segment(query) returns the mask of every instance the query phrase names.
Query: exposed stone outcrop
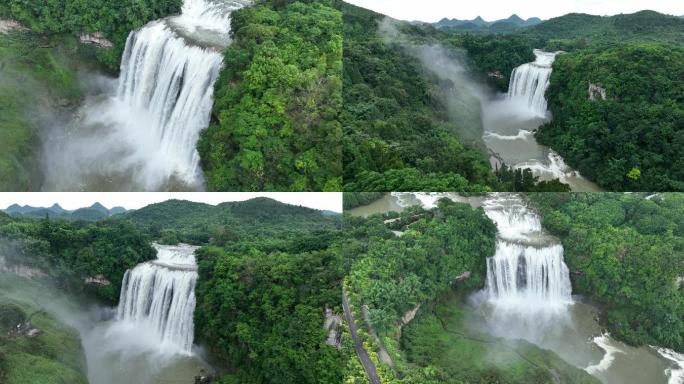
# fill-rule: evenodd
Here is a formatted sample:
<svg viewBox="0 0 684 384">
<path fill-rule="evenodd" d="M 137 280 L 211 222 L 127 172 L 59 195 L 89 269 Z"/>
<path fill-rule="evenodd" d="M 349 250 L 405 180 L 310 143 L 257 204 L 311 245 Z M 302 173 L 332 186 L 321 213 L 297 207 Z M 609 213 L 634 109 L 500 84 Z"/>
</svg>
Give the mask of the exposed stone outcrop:
<svg viewBox="0 0 684 384">
<path fill-rule="evenodd" d="M 333 313 L 330 308 L 326 307 L 325 313 L 325 317 L 324 328 L 330 332 L 326 341 L 326 344 L 339 348 L 341 347 L 341 333 L 342 318 L 341 314 Z"/>
<path fill-rule="evenodd" d="M 0 34 L 6 34 L 12 31 L 20 31 L 29 29 L 24 26 L 13 20 L 3 19 L 0 18 Z"/>
<path fill-rule="evenodd" d="M 421 307 L 421 304 L 418 304 L 416 307 L 406 312 L 402 317 L 399 324 L 400 329 L 411 322 L 415 317 L 418 311 Z"/>
<path fill-rule="evenodd" d="M 469 271 L 467 271 L 456 277 L 456 281 L 462 281 L 470 277 L 471 276 L 471 272 Z"/>
<path fill-rule="evenodd" d="M 98 275 L 87 277 L 84 280 L 85 283 L 91 285 L 108 286 L 112 283 L 106 279 L 103 274 L 98 274 Z"/>
<path fill-rule="evenodd" d="M 96 32 L 94 33 L 85 33 L 80 36 L 81 43 L 86 44 L 94 45 L 100 48 L 113 48 L 113 43 L 104 37 L 104 35 L 100 32 Z"/>
<path fill-rule="evenodd" d="M 47 274 L 42 270 L 38 268 L 20 264 L 14 264 L 8 263 L 4 256 L 0 255 L 0 272 L 6 272 L 10 273 L 26 278 L 37 278 L 47 276 Z"/>
<path fill-rule="evenodd" d="M 605 88 L 601 87 L 600 85 L 596 84 L 590 82 L 589 85 L 588 90 L 589 98 L 591 101 L 595 101 L 599 99 L 604 100 L 608 99 L 607 98 L 607 94 Z"/>
</svg>

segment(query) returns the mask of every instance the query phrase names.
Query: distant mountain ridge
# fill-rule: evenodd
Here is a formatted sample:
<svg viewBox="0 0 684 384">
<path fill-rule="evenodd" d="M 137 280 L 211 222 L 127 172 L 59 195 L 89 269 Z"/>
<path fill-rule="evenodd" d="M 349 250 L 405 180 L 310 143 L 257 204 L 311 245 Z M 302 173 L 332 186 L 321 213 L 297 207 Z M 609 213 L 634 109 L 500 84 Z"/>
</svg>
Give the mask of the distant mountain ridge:
<svg viewBox="0 0 684 384">
<path fill-rule="evenodd" d="M 235 233 L 247 231 L 254 235 L 270 236 L 276 229 L 280 233 L 298 233 L 304 228 L 314 231 L 323 230 L 327 228 L 339 228 L 341 224 L 341 214 L 288 204 L 264 197 L 257 197 L 249 200 L 226 202 L 214 206 L 209 204 L 180 200 L 170 200 L 153 204 L 117 217 L 125 220 L 129 220 L 156 238 L 167 232 L 174 232 L 180 240 L 197 244 L 206 243 L 211 236 L 216 236 L 220 233 Z"/>
<path fill-rule="evenodd" d="M 520 31 L 520 35 L 528 35 L 536 38 L 555 39 L 585 39 L 589 42 L 596 41 L 618 41 L 623 42 L 627 40 L 655 41 L 679 44 L 684 44 L 684 19 L 680 16 L 672 16 L 649 10 L 644 10 L 635 13 L 610 16 L 600 16 L 578 13 L 573 13 L 547 20 L 539 24 Z"/>
<path fill-rule="evenodd" d="M 517 14 L 513 14 L 509 18 L 492 21 L 486 21 L 481 17 L 479 16 L 474 19 L 470 20 L 451 19 L 445 18 L 432 25 L 438 28 L 452 28 L 467 31 L 488 30 L 494 32 L 504 32 L 532 26 L 540 24 L 542 20 L 536 17 L 525 19 L 520 18 Z"/>
<path fill-rule="evenodd" d="M 16 204 L 11 205 L 2 211 L 12 216 L 32 218 L 42 218 L 47 215 L 54 218 L 61 218 L 65 219 L 93 221 L 100 220 L 119 214 L 127 212 L 125 208 L 119 206 L 109 209 L 97 202 L 89 207 L 85 207 L 72 210 L 66 210 L 57 203 L 49 207 L 36 207 L 28 205 L 23 206 Z"/>
</svg>

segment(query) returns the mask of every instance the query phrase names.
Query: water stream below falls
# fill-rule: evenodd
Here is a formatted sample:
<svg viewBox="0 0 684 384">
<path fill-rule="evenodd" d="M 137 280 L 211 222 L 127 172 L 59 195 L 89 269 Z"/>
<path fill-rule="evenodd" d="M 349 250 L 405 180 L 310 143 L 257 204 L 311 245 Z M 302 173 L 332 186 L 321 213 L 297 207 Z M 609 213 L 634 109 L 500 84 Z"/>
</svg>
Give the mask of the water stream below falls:
<svg viewBox="0 0 684 384">
<path fill-rule="evenodd" d="M 52 126 L 44 138 L 44 190 L 199 190 L 203 188 L 203 179 L 196 144 L 200 131 L 208 126 L 213 102 L 213 87 L 223 63 L 222 50 L 229 44 L 230 16 L 232 11 L 250 4 L 252 0 L 184 0 L 181 14 L 152 22 L 129 35 L 122 59 L 120 78 L 115 81 L 99 80 L 99 91 L 88 97 L 73 119 L 62 127 Z"/>
<path fill-rule="evenodd" d="M 506 165 L 516 168 L 528 168 L 543 180 L 557 178 L 562 182 L 570 185 L 572 191 L 600 191 L 599 187 L 583 177 L 564 162 L 561 156 L 549 148 L 538 144 L 534 137 L 534 131 L 549 119 L 545 92 L 548 87 L 554 61 L 557 54 L 535 50 L 536 62 L 523 64 L 513 70 L 508 93 L 485 105 L 483 112 L 484 140 L 490 151 L 496 154 L 492 159 L 492 166 L 497 168 L 502 160 Z"/>
<path fill-rule="evenodd" d="M 554 352 L 567 362 L 594 375 L 606 384 L 681 384 L 684 379 L 684 360 L 682 355 L 666 349 L 646 346 L 635 348 L 613 339 L 599 324 L 599 309 L 579 296 L 573 295 L 568 269 L 563 260 L 563 248 L 557 239 L 543 230 L 540 218 L 521 195 L 510 193 L 491 193 L 484 196 L 463 196 L 456 193 L 394 192 L 368 205 L 352 209 L 350 214 L 360 216 L 402 210 L 408 206 L 419 205 L 429 209 L 435 207 L 441 197 L 483 208 L 488 217 L 497 224 L 498 231 L 496 253 L 487 260 L 487 280 L 485 289 L 471 296 L 467 325 L 475 331 L 483 332 L 507 339 L 522 339 Z"/>
<path fill-rule="evenodd" d="M 89 384 L 117 384 L 124 383 L 147 384 L 193 384 L 195 376 L 210 373 L 212 369 L 201 356 L 202 352 L 193 342 L 194 284 L 197 278 L 194 256 L 195 247 L 185 245 L 173 246 L 154 245 L 159 254 L 156 260 L 141 264 L 127 272 L 123 284 L 120 302 L 118 308 L 106 308 L 94 303 L 85 303 L 68 296 L 46 282 L 24 278 L 11 274 L 0 272 L 0 293 L 42 308 L 79 331 L 87 363 Z"/>
<path fill-rule="evenodd" d="M 155 244 L 157 259 L 137 266 L 126 272 L 122 285 L 120 301 L 113 319 L 99 323 L 84 341 L 88 358 L 90 384 L 111 384 L 124 382 L 139 383 L 191 383 L 201 370 L 211 371 L 210 367 L 197 357 L 193 348 L 195 295 L 194 291 L 197 275 L 194 252 L 197 247 L 187 245 L 165 246 Z M 113 376 L 113 371 L 125 371 L 128 379 L 122 382 L 119 374 Z"/>
</svg>

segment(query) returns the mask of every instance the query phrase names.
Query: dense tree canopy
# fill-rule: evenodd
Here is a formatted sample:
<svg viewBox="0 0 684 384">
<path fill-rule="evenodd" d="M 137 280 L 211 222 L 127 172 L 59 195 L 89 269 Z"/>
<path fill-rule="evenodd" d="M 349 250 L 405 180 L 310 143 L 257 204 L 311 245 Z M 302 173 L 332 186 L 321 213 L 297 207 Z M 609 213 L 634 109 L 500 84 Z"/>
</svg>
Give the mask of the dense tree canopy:
<svg viewBox="0 0 684 384">
<path fill-rule="evenodd" d="M 494 254 L 495 227 L 481 209 L 474 210 L 466 204 L 454 203 L 447 199 L 439 201 L 439 207 L 428 211 L 415 207 L 402 212 L 388 227 L 383 224 L 383 217 L 376 215 L 366 219 L 348 217 L 348 224 L 353 230 L 352 235 L 357 239 L 348 244 L 349 252 L 356 248 L 353 243 L 367 238 L 368 244 L 357 256 L 351 268 L 348 284 L 358 296 L 359 300 L 369 307 L 370 323 L 379 331 L 389 330 L 404 313 L 418 304 L 435 298 L 437 294 L 449 289 L 464 272 L 470 273 L 467 283 L 476 286 L 485 280 L 485 258 Z M 400 236 L 395 235 L 389 228 L 404 231 Z"/>
<path fill-rule="evenodd" d="M 537 135 L 540 142 L 550 146 L 560 153 L 568 163 L 590 179 L 609 190 L 644 191 L 661 191 L 684 190 L 684 69 L 684 48 L 650 43 L 629 43 L 606 48 L 589 49 L 561 55 L 557 58 L 547 94 L 549 105 L 554 117 L 551 123 L 542 127 Z M 605 93 L 605 101 L 599 91 L 589 91 L 591 85 L 602 88 Z"/>
<path fill-rule="evenodd" d="M 118 70 L 121 56 L 128 36 L 131 30 L 141 27 L 148 22 L 180 11 L 182 0 L 121 0 L 117 1 L 97 0 L 7 0 L 0 4 L 0 17 L 5 17 L 13 19 L 29 27 L 36 32 L 59 33 L 71 33 L 75 34 L 101 32 L 113 42 L 114 48 L 110 50 L 98 50 L 98 56 L 103 63 L 113 70 Z"/>
<path fill-rule="evenodd" d="M 342 55 L 342 24 L 340 12 L 333 7 L 333 1 L 300 2 L 264 1 L 254 6 L 234 12 L 231 20 L 233 41 L 225 54 L 225 67 L 215 86 L 215 98 L 212 124 L 202 134 L 198 146 L 208 188 L 215 190 L 318 190 L 333 191 L 341 189 L 341 130 L 338 117 L 342 101 L 341 91 Z"/>
<path fill-rule="evenodd" d="M 341 362 L 342 351 L 326 344 L 327 332 L 323 327 L 325 307 L 339 312 L 340 298 L 340 283 L 344 273 L 339 244 L 341 222 L 339 218 L 305 208 L 289 206 L 266 199 L 259 199 L 253 204 L 238 203 L 229 209 L 223 208 L 222 215 L 231 216 L 236 220 L 232 237 L 213 237 L 210 245 L 201 248 L 197 253 L 199 276 L 196 292 L 197 306 L 195 313 L 196 339 L 207 345 L 218 364 L 227 368 L 231 374 L 221 377 L 219 382 L 260 383 L 302 383 L 341 382 L 342 368 Z"/>
<path fill-rule="evenodd" d="M 150 239 L 132 224 L 126 221 L 89 223 L 58 220 L 54 221 L 47 218 L 41 220 L 31 219 L 13 219 L 0 225 L 0 246 L 9 263 L 16 263 L 37 267 L 58 281 L 66 289 L 76 293 L 86 291 L 109 303 L 114 303 L 118 300 L 123 276 L 126 270 L 140 263 L 154 258 L 156 253 L 150 244 Z M 110 285 L 85 285 L 84 278 L 102 275 L 109 281 Z"/>
<path fill-rule="evenodd" d="M 545 228 L 561 238 L 565 251 L 565 260 L 571 270 L 574 291 L 588 296 L 602 304 L 606 315 L 605 319 L 613 335 L 636 345 L 651 344 L 665 346 L 680 351 L 684 350 L 684 290 L 677 279 L 682 277 L 684 260 L 684 196 L 677 194 L 661 194 L 647 198 L 645 194 L 628 195 L 608 193 L 592 194 L 568 193 L 564 194 L 532 194 L 531 198 L 540 211 Z"/>
<path fill-rule="evenodd" d="M 439 84 L 430 83 L 418 60 L 398 45 L 385 42 L 378 31 L 378 24 L 383 16 L 345 3 L 343 7 L 344 23 L 344 103 L 341 121 L 344 128 L 343 153 L 345 191 L 388 191 L 397 186 L 396 182 L 383 180 L 394 178 L 397 173 L 406 172 L 426 179 L 418 180 L 412 177 L 404 181 L 400 186 L 404 190 L 420 190 L 423 186 L 430 190 L 442 190 L 446 188 L 463 188 L 483 190 L 494 182 L 494 175 L 480 152 L 466 147 L 458 140 L 456 122 L 450 122 L 447 107 L 436 95 L 440 91 Z M 431 179 L 427 174 L 435 174 L 452 181 L 431 185 L 438 180 L 437 175 Z"/>
</svg>

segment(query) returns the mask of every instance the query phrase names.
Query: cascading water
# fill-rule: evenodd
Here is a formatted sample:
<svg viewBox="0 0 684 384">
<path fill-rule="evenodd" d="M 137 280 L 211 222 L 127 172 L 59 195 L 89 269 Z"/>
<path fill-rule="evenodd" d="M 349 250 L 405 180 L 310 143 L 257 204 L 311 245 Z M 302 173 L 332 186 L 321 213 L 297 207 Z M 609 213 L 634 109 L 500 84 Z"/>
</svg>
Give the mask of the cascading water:
<svg viewBox="0 0 684 384">
<path fill-rule="evenodd" d="M 529 208 L 520 195 L 503 193 L 490 195 L 482 204 L 487 216 L 496 223 L 498 230 L 495 256 L 487 258 L 487 278 L 485 292 L 485 300 L 491 308 L 492 321 L 498 325 L 514 323 L 519 327 L 518 337 L 534 340 L 544 322 L 553 322 L 564 321 L 568 316 L 568 307 L 573 303 L 568 268 L 563 261 L 563 247 L 556 239 L 543 232 L 539 216 Z"/>
<path fill-rule="evenodd" d="M 488 259 L 486 288 L 472 295 L 469 300 L 473 310 L 466 318 L 463 325 L 476 331 L 507 339 L 515 349 L 518 345 L 517 340 L 522 339 L 553 352 L 567 362 L 587 372 L 606 384 L 682 384 L 684 379 L 684 357 L 681 353 L 660 347 L 632 347 L 612 338 L 598 321 L 601 313 L 599 309 L 583 301 L 580 296 L 572 297 L 568 269 L 563 260 L 563 249 L 558 240 L 544 232 L 540 218 L 519 195 L 500 193 L 483 196 L 462 196 L 456 193 L 394 192 L 382 199 L 390 200 L 368 211 L 352 212 L 352 216 L 403 210 L 415 204 L 427 209 L 435 208 L 441 197 L 470 204 L 474 207 L 483 207 L 488 217 L 496 223 L 498 228 L 496 254 Z"/>
<path fill-rule="evenodd" d="M 79 124 L 88 128 L 74 137 L 73 132 L 66 133 L 68 143 L 47 143 L 48 151 L 46 189 L 73 189 L 75 184 L 78 189 L 137 190 L 202 189 L 203 182 L 196 145 L 200 131 L 208 126 L 213 102 L 213 87 L 223 63 L 221 51 L 229 44 L 230 20 L 231 12 L 250 4 L 252 0 L 184 0 L 181 14 L 152 22 L 129 35 L 121 62 L 121 74 L 114 94 L 104 100 L 89 100 L 81 111 Z M 75 163 L 81 168 L 73 170 Z"/>
<path fill-rule="evenodd" d="M 193 321 L 193 315 L 196 303 L 194 290 L 198 275 L 196 269 L 194 253 L 196 247 L 186 245 L 172 246 L 154 245 L 158 252 L 156 260 L 138 265 L 133 269 L 127 271 L 124 277 L 119 305 L 117 311 L 117 321 L 129 322 L 145 329 L 152 333 L 160 345 L 169 345 L 187 353 L 191 351 L 194 330 Z"/>
<path fill-rule="evenodd" d="M 535 139 L 534 133 L 537 128 L 549 120 L 550 114 L 547 110 L 546 91 L 549 86 L 553 63 L 559 52 L 552 53 L 534 49 L 536 58 L 535 62 L 523 64 L 513 70 L 507 94 L 485 105 L 483 119 L 484 132 L 483 139 L 491 154 L 490 162 L 493 168 L 498 168 L 503 163 L 516 169 L 530 169 L 534 175 L 543 180 L 557 179 L 561 182 L 569 185 L 573 191 L 595 191 L 600 190 L 596 185 L 582 177 L 578 172 L 567 165 L 560 155 L 551 149 L 538 144 Z"/>
<path fill-rule="evenodd" d="M 540 116 L 545 116 L 547 111 L 547 102 L 545 98 L 545 92 L 548 87 L 554 61 L 557 53 L 545 52 L 537 49 L 533 51 L 536 57 L 535 62 L 524 64 L 514 69 L 511 77 L 508 94 L 508 98 L 512 100 L 518 100 L 527 105 L 529 109 Z"/>
</svg>

